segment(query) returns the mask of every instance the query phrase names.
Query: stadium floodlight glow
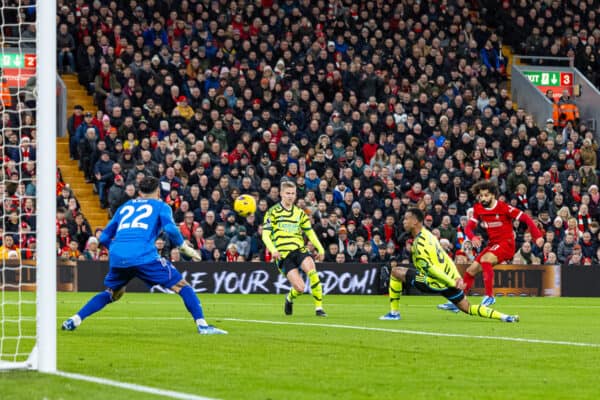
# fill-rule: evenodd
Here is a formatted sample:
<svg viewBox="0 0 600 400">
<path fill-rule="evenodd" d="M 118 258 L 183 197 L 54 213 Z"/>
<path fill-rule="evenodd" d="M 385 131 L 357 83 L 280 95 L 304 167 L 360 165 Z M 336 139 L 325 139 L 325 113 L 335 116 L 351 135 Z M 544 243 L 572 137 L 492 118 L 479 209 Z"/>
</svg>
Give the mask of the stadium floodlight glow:
<svg viewBox="0 0 600 400">
<path fill-rule="evenodd" d="M 56 181 L 56 103 L 56 0 L 45 0 L 36 2 L 36 22 L 30 22 L 24 17 L 33 5 L 22 0 L 15 3 L 0 2 L 0 15 L 15 15 L 14 19 L 3 18 L 3 32 L 8 32 L 0 59 L 3 66 L 0 73 L 2 88 L 2 101 L 13 101 L 7 112 L 20 121 L 20 126 L 1 129 L 9 129 L 21 139 L 27 130 L 36 129 L 37 160 L 35 169 L 37 180 L 34 199 L 37 211 L 35 232 L 12 232 L 20 242 L 23 236 L 36 236 L 35 260 L 27 262 L 22 256 L 12 260 L 0 260 L 0 369 L 32 369 L 48 373 L 56 373 L 56 253 L 55 249 Z M 37 101 L 27 109 L 17 111 L 17 104 L 22 96 L 36 96 Z M 20 111 L 36 113 L 36 126 L 25 126 Z M 22 230 L 25 215 L 21 209 L 21 193 L 17 193 L 18 230 Z M 27 24 L 36 24 L 36 41 L 21 34 L 28 31 Z M 19 182 L 10 182 L 6 176 L 0 184 L 6 188 L 23 184 L 21 175 Z M 26 162 L 21 159 L 16 164 L 18 170 L 23 170 Z M 5 191 L 3 201 L 9 195 Z M 1 227 L 6 228 L 4 220 Z M 7 97 L 9 89 L 12 95 Z"/>
</svg>

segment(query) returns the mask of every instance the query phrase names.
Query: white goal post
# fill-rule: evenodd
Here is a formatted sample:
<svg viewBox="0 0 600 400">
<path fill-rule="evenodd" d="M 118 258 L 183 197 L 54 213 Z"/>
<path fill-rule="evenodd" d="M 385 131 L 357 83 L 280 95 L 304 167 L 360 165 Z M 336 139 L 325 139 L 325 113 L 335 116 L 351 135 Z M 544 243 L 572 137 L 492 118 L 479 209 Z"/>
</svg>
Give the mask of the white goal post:
<svg viewBox="0 0 600 400">
<path fill-rule="evenodd" d="M 11 369 L 32 369 L 47 373 L 56 373 L 57 367 L 56 266 L 55 232 L 56 208 L 56 123 L 57 119 L 56 64 L 56 0 L 44 0 L 35 2 L 36 39 L 35 44 L 37 102 L 35 107 L 36 115 L 36 175 L 37 179 L 35 201 L 37 209 L 35 234 L 36 242 L 36 255 L 35 268 L 20 262 L 20 268 L 12 268 L 5 260 L 1 260 L 0 301 L 0 370 Z M 22 40 L 21 35 L 25 31 L 21 18 L 17 17 L 17 25 L 2 18 L 4 32 L 5 28 L 17 33 L 9 45 L 13 63 L 12 67 L 18 82 L 22 81 L 19 70 L 25 56 L 25 48 L 31 49 L 33 43 Z M 21 0 L 13 1 L 0 1 L 0 11 L 12 16 L 24 15 L 32 6 Z M 22 292 L 24 268 L 35 269 L 36 283 L 35 302 L 31 294 Z M 19 97 L 26 95 L 24 86 L 19 82 L 12 90 L 16 102 Z M 6 46 L 2 51 L 2 67 L 11 59 L 3 57 L 10 52 Z M 16 285 L 7 282 L 8 275 L 15 276 Z M 21 328 L 27 323 L 31 324 L 26 330 Z M 7 194 L 3 192 L 2 206 Z M 21 226 L 21 214 L 19 214 L 19 226 Z M 12 113 L 18 113 L 13 106 Z M 21 128 L 17 126 L 18 131 L 21 136 Z M 25 344 L 25 338 L 31 342 Z M 20 113 L 16 119 L 21 120 Z"/>
<path fill-rule="evenodd" d="M 56 86 L 56 0 L 37 1 L 37 22 L 38 26 L 37 47 L 38 118 L 37 120 L 39 148 L 38 161 L 38 186 L 37 191 L 38 207 L 37 252 L 37 333 L 38 364 L 37 368 L 40 372 L 53 373 L 57 368 L 57 346 L 56 341 L 57 331 L 56 308 L 56 252 L 55 248 L 56 238 L 55 231 L 56 209 L 56 142 L 57 95 Z"/>
</svg>

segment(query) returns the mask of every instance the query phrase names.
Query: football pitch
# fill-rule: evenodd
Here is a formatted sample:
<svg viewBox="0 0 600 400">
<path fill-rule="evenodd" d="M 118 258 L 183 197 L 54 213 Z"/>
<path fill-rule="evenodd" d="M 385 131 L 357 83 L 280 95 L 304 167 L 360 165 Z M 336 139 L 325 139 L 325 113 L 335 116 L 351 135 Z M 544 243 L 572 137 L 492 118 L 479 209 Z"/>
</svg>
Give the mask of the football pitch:
<svg viewBox="0 0 600 400">
<path fill-rule="evenodd" d="M 305 295 L 296 301 L 293 316 L 283 316 L 283 295 L 200 295 L 208 321 L 229 331 L 229 335 L 200 336 L 178 296 L 161 294 L 126 294 L 123 298 L 87 320 L 75 332 L 58 332 L 58 367 L 60 371 L 101 379 L 99 383 L 31 372 L 0 372 L 0 398 L 4 400 L 20 399 L 61 400 L 190 398 L 195 399 L 588 399 L 598 398 L 598 366 L 600 362 L 600 298 L 499 298 L 495 308 L 503 312 L 520 314 L 521 323 L 511 324 L 437 310 L 435 306 L 444 299 L 432 296 L 404 296 L 401 300 L 402 321 L 379 321 L 378 317 L 388 311 L 388 299 L 384 296 L 325 296 L 325 305 L 329 318 L 315 318 L 311 298 Z M 59 293 L 57 330 L 62 320 L 76 312 L 92 294 L 88 293 Z M 137 385 L 133 391 L 124 384 Z"/>
</svg>

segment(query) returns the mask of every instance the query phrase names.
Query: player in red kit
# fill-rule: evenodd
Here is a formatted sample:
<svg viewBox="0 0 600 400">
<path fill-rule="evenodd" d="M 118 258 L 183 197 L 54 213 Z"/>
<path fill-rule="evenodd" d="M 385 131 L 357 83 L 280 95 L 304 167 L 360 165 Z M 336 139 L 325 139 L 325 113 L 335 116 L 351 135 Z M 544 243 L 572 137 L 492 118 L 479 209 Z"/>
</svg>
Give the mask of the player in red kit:
<svg viewBox="0 0 600 400">
<path fill-rule="evenodd" d="M 465 234 L 475 247 L 479 248 L 481 244 L 481 238 L 475 234 L 475 230 L 479 224 L 487 232 L 488 240 L 487 246 L 483 249 L 467 269 L 463 277 L 466 286 L 465 293 L 473 286 L 475 276 L 482 271 L 485 288 L 485 296 L 482 301 L 481 305 L 490 306 L 495 303 L 493 290 L 494 278 L 493 266 L 512 259 L 515 253 L 515 235 L 513 229 L 513 221 L 517 220 L 526 224 L 537 246 L 541 248 L 544 243 L 543 235 L 534 222 L 528 215 L 498 199 L 498 186 L 492 181 L 480 181 L 473 186 L 472 191 L 478 200 L 473 209 L 473 214 L 465 229 Z M 447 303 L 438 306 L 438 308 L 456 311 Z"/>
</svg>

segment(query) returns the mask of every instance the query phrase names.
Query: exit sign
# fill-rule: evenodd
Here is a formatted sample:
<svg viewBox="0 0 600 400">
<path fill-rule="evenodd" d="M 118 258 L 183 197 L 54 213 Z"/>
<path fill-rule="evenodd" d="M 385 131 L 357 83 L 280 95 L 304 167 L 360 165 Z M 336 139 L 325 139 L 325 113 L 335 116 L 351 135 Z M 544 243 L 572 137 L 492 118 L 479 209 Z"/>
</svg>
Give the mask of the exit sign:
<svg viewBox="0 0 600 400">
<path fill-rule="evenodd" d="M 565 90 L 572 96 L 573 91 L 574 79 L 574 74 L 571 72 L 545 71 L 523 71 L 523 73 L 529 80 L 539 91 L 545 94 L 549 91 L 553 91 L 553 97 L 554 101 L 557 101 Z"/>
<path fill-rule="evenodd" d="M 523 71 L 524 75 L 526 75 L 532 84 L 536 86 L 551 86 L 555 87 L 564 86 L 573 86 L 573 73 L 567 72 L 559 72 L 543 71 Z"/>
<path fill-rule="evenodd" d="M 0 54 L 0 68 L 14 69 L 29 68 L 36 68 L 36 54 L 4 53 Z"/>
</svg>

